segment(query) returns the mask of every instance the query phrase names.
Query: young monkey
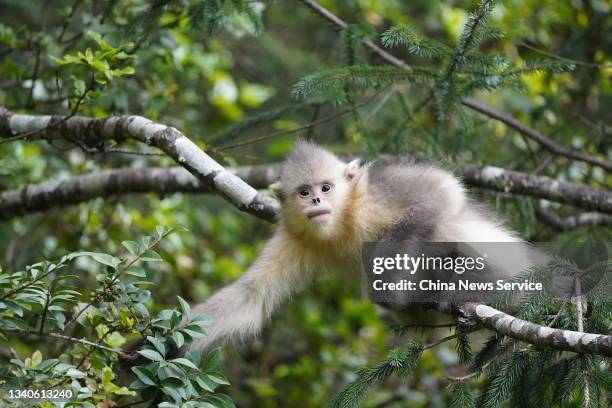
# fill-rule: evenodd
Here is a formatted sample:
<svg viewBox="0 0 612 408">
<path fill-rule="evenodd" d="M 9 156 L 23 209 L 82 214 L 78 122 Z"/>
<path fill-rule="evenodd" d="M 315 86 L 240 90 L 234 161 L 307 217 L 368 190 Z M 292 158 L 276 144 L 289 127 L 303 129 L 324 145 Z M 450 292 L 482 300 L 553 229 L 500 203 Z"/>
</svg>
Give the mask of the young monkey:
<svg viewBox="0 0 612 408">
<path fill-rule="evenodd" d="M 205 314 L 214 317 L 214 322 L 206 326 L 207 336 L 196 339 L 188 349 L 202 351 L 229 340 L 244 340 L 256 335 L 264 323 L 278 306 L 318 274 L 327 271 L 344 271 L 360 273 L 361 269 L 361 247 L 363 242 L 380 240 L 383 236 L 426 241 L 475 242 L 514 242 L 520 239 L 468 199 L 460 182 L 451 174 L 431 165 L 413 163 L 406 161 L 379 161 L 363 165 L 356 160 L 347 164 L 330 152 L 311 142 L 298 141 L 283 165 L 280 180 L 274 189 L 282 204 L 278 227 L 253 265 L 235 282 L 217 292 L 205 302 L 195 307 L 194 314 Z"/>
</svg>

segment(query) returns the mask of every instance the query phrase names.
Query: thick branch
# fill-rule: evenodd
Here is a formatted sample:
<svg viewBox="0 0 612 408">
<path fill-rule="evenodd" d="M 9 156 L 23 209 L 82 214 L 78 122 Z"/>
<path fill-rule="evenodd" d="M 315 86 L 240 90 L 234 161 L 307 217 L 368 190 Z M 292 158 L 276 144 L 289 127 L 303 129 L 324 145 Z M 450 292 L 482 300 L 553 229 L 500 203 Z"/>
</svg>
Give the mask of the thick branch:
<svg viewBox="0 0 612 408">
<path fill-rule="evenodd" d="M 612 213 L 612 194 L 608 191 L 595 189 L 588 186 L 576 183 L 558 181 L 549 177 L 530 174 L 489 166 L 482 167 L 470 165 L 460 167 L 460 174 L 467 184 L 497 191 L 531 196 L 573 205 L 590 210 L 600 211 L 608 214 Z"/>
<path fill-rule="evenodd" d="M 205 193 L 213 191 L 208 184 L 203 183 L 185 169 L 180 167 L 166 168 L 120 169 L 103 171 L 69 178 L 57 181 L 49 181 L 33 185 L 29 185 L 20 189 L 0 192 L 0 220 L 35 212 L 43 211 L 56 207 L 73 205 L 100 197 L 107 197 L 130 193 L 155 193 L 163 195 L 179 192 L 188 193 Z M 235 171 L 229 170 L 255 188 L 265 188 L 279 177 L 280 165 L 250 166 L 242 167 Z"/>
<path fill-rule="evenodd" d="M 120 116 L 98 119 L 76 116 L 70 117 L 42 115 L 37 116 L 13 114 L 0 105 L 0 137 L 10 138 L 23 134 L 27 134 L 34 138 L 49 140 L 60 139 L 73 141 L 87 146 L 98 147 L 106 140 L 122 141 L 129 138 L 157 147 L 162 150 L 201 181 L 208 188 L 217 192 L 240 210 L 245 211 L 265 220 L 272 222 L 279 208 L 277 202 L 260 194 L 248 184 L 229 172 L 205 153 L 195 144 L 175 128 L 153 122 L 141 116 Z"/>
<path fill-rule="evenodd" d="M 612 358 L 612 336 L 603 335 L 557 329 L 539 325 L 517 318 L 485 305 L 472 303 L 467 303 L 460 306 L 461 311 L 486 327 L 503 335 L 538 346 L 579 353 L 596 354 Z"/>
<path fill-rule="evenodd" d="M 592 156 L 569 149 L 559 145 L 539 132 L 523 124 L 514 118 L 504 113 L 497 111 L 478 102 L 470 98 L 462 98 L 461 102 L 465 106 L 501 122 L 514 129 L 525 136 L 535 141 L 554 154 L 576 160 L 581 161 L 604 168 L 608 171 L 612 171 L 612 163 Z M 406 62 L 392 55 L 371 41 L 364 41 L 364 45 L 385 61 L 395 66 L 410 70 L 411 68 Z M 315 12 L 335 25 L 341 28 L 347 27 L 347 23 L 331 12 L 320 5 L 314 0 L 303 0 L 301 1 Z"/>
<path fill-rule="evenodd" d="M 164 195 L 178 192 L 189 193 L 206 193 L 212 190 L 182 167 L 167 168 L 123 169 L 110 170 L 74 177 L 59 181 L 49 181 L 15 190 L 0 192 L 0 220 L 62 206 L 73 205 L 96 198 L 132 193 L 154 193 Z M 492 190 L 525 195 L 552 200 L 606 212 L 612 212 L 612 194 L 583 185 L 557 181 L 547 177 L 537 176 L 490 167 L 466 166 L 458 168 L 458 172 L 468 184 Z M 266 165 L 244 166 L 230 171 L 256 189 L 264 189 L 277 180 L 280 172 L 280 163 Z M 612 216 L 596 213 L 586 213 L 579 216 L 558 221 L 564 223 L 564 228 L 576 225 L 612 222 Z"/>
<path fill-rule="evenodd" d="M 554 229 L 560 231 L 572 229 L 582 226 L 607 226 L 612 227 L 612 216 L 594 212 L 587 212 L 565 217 L 562 217 L 553 211 L 539 207 L 536 211 L 536 213 L 539 219 Z"/>
</svg>

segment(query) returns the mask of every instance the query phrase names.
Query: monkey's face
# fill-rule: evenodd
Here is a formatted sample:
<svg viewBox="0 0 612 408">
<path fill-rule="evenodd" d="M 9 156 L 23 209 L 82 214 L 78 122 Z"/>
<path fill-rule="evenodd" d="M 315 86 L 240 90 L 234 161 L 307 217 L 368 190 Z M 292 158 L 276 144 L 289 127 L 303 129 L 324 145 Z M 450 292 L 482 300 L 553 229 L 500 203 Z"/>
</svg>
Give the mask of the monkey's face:
<svg viewBox="0 0 612 408">
<path fill-rule="evenodd" d="M 347 199 L 350 189 L 350 181 L 341 170 L 334 174 L 326 173 L 327 177 L 317 179 L 299 184 L 293 190 L 286 193 L 283 201 L 284 217 L 285 224 L 289 226 L 293 231 L 303 233 L 314 239 L 328 239 L 334 237 L 338 231 L 341 218 L 346 207 Z"/>
</svg>

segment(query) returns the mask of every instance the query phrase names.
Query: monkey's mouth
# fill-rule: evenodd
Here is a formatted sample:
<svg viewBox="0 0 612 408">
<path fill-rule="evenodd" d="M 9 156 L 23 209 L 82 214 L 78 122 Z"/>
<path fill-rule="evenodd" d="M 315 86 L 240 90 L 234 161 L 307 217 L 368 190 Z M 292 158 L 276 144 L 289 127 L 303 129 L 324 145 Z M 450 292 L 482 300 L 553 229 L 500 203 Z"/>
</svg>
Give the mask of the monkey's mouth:
<svg viewBox="0 0 612 408">
<path fill-rule="evenodd" d="M 328 209 L 317 209 L 307 213 L 307 216 L 311 222 L 316 223 L 314 224 L 324 223 L 328 222 L 331 218 L 331 211 Z"/>
</svg>

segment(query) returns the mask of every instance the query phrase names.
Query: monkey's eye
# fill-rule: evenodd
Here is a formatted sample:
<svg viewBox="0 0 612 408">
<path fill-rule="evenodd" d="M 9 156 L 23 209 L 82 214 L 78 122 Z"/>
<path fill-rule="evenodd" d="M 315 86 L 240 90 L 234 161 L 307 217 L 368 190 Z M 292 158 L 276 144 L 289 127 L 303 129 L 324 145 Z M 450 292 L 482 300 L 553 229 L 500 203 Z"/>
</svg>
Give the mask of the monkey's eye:
<svg viewBox="0 0 612 408">
<path fill-rule="evenodd" d="M 321 188 L 321 191 L 324 193 L 326 193 L 330 191 L 332 187 L 331 186 L 330 184 L 323 184 Z"/>
<path fill-rule="evenodd" d="M 308 197 L 310 193 L 307 189 L 303 189 L 299 191 L 299 195 L 302 197 Z"/>
</svg>

